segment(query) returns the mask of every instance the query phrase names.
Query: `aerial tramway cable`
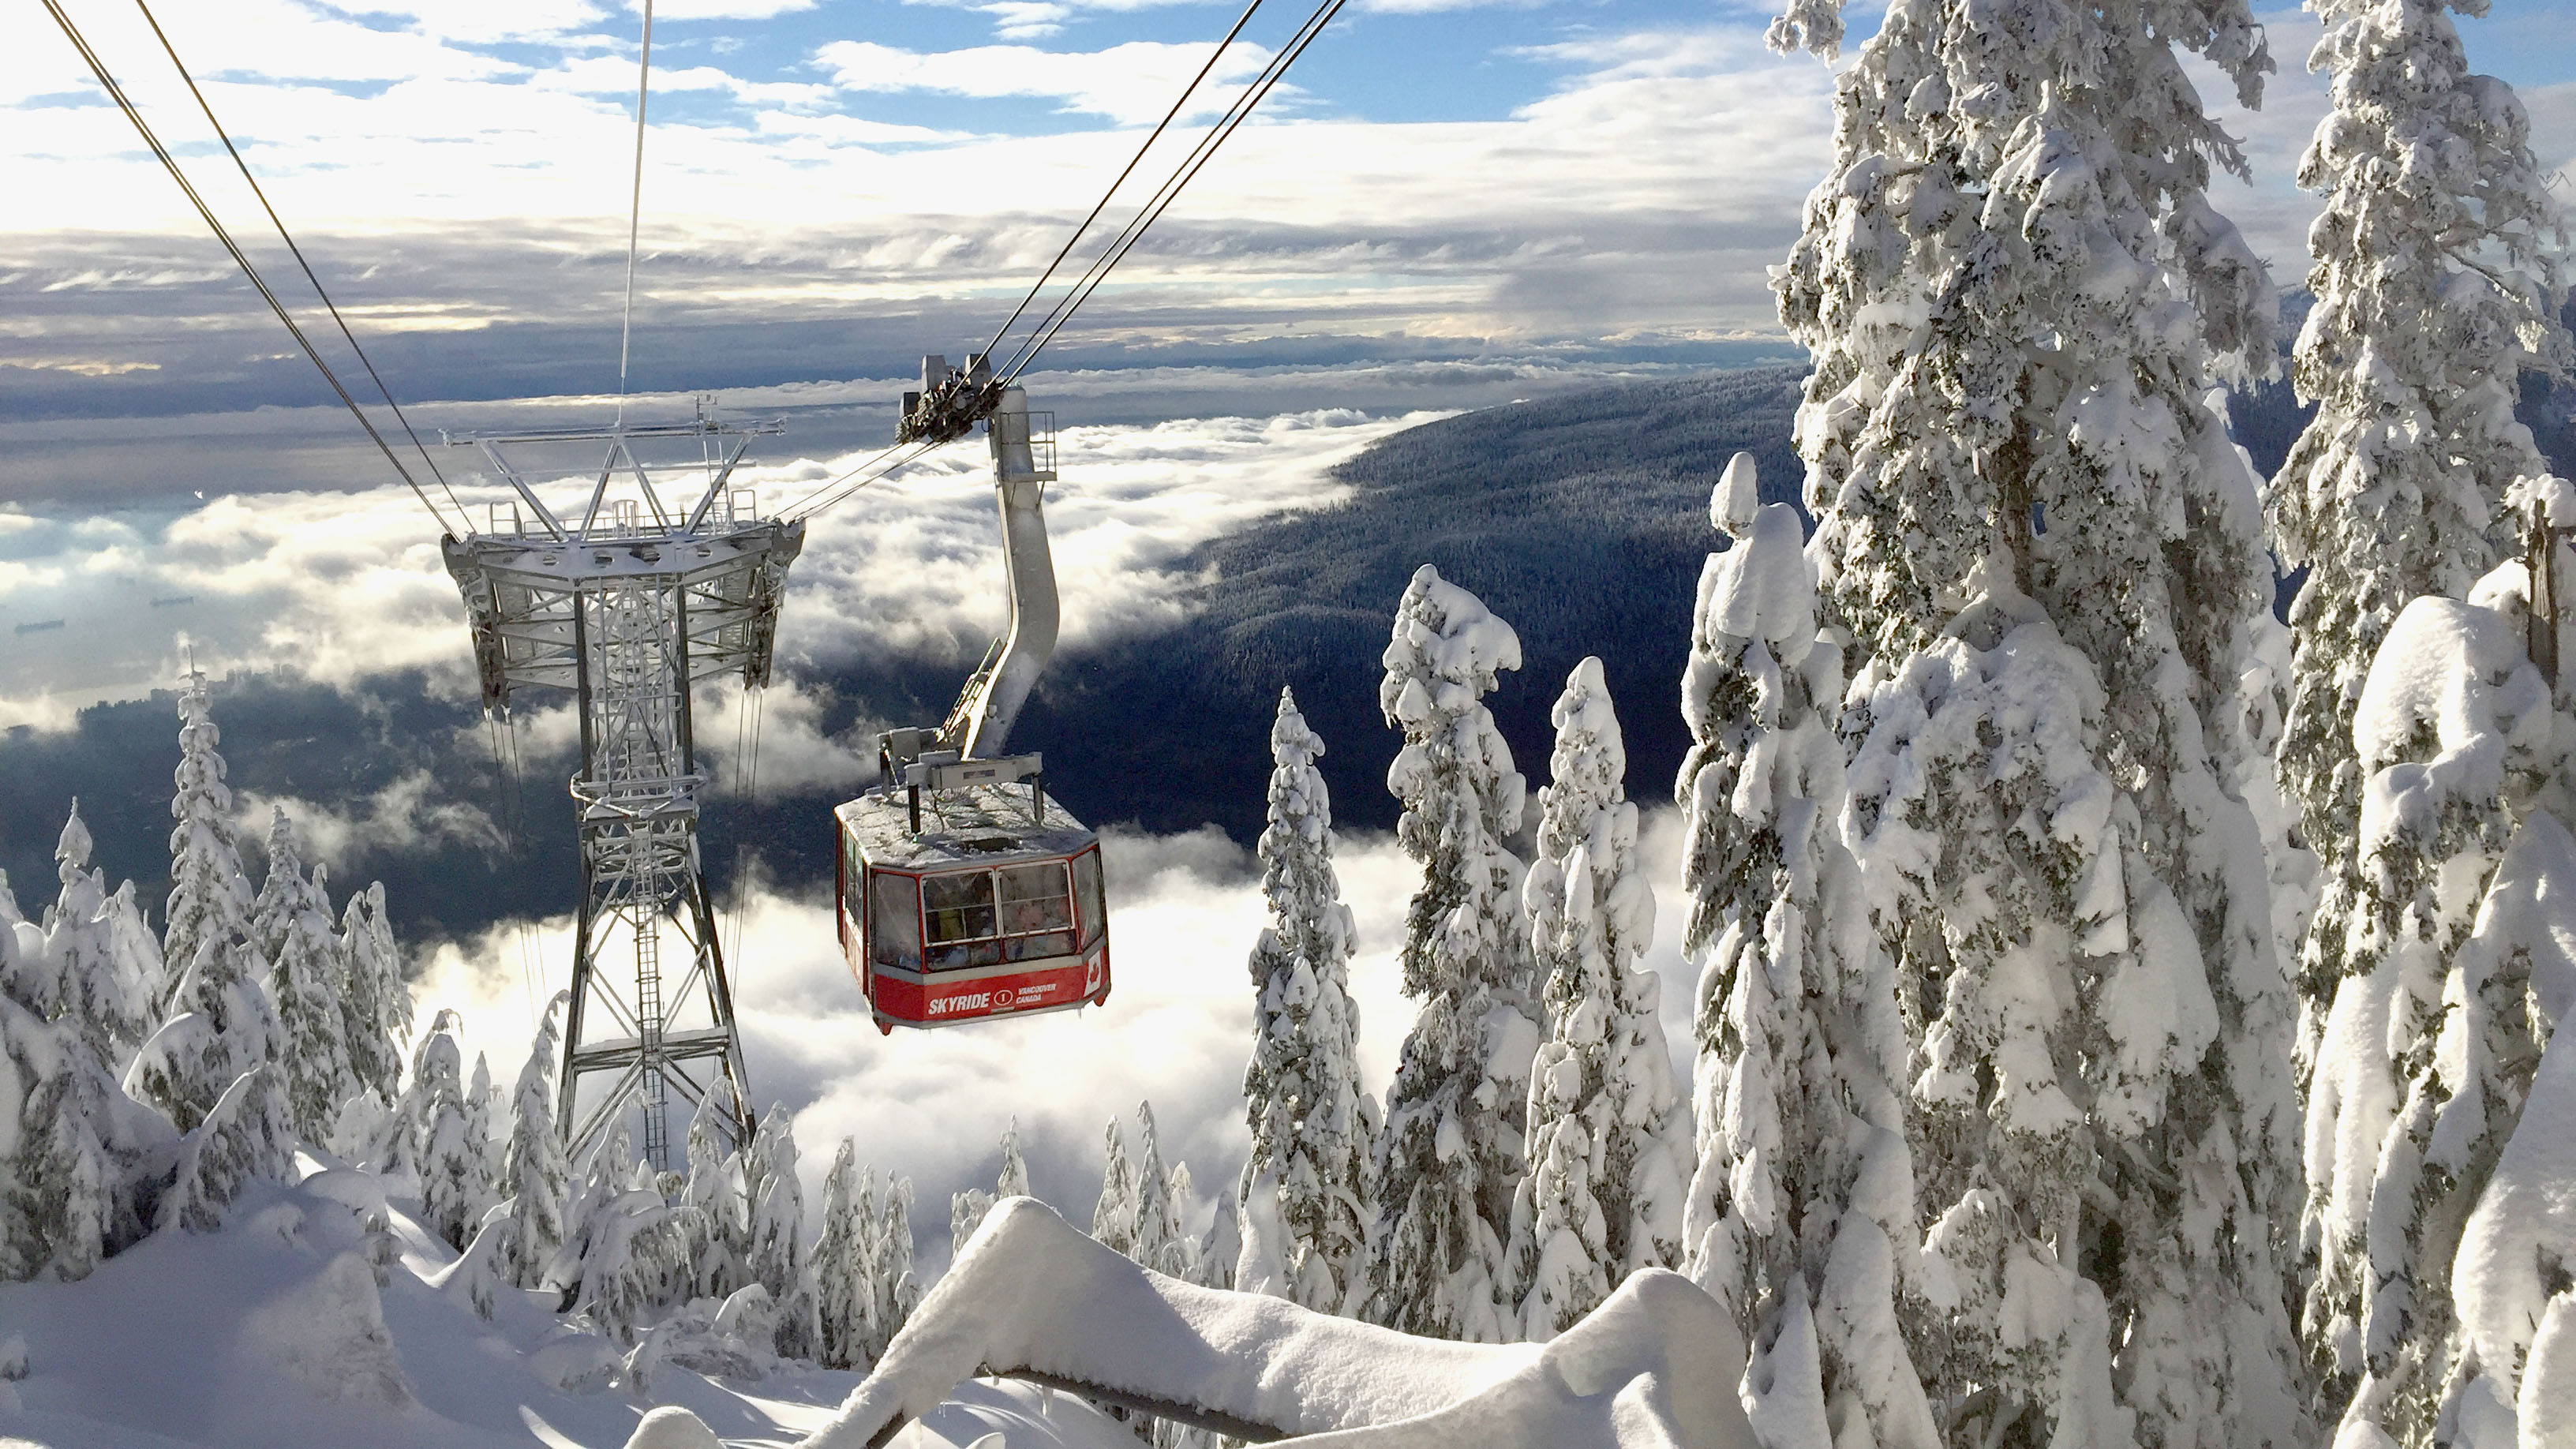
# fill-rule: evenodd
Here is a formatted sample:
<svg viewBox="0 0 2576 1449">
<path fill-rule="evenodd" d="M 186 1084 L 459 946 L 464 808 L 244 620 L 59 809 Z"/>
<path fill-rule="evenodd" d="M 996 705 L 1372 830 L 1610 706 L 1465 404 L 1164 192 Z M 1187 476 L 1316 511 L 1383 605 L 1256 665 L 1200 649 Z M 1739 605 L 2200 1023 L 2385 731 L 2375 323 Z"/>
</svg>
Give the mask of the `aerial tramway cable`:
<svg viewBox="0 0 2576 1449">
<path fill-rule="evenodd" d="M 622 424 L 628 389 L 629 359 L 640 224 L 641 179 L 643 174 L 646 132 L 646 118 L 653 19 L 653 0 L 644 0 L 642 22 L 633 171 L 630 204 L 629 244 L 626 262 L 619 360 L 619 388 L 618 421 Z"/>
<path fill-rule="evenodd" d="M 1010 384 L 1023 372 L 1206 164 L 1242 124 L 1341 9 L 1346 0 L 1321 0 L 1284 46 L 1260 71 L 1043 318 L 995 376 L 996 389 Z M 985 352 L 994 352 L 1180 112 L 1257 10 L 1262 0 L 1252 0 L 1175 102 L 997 332 Z M 821 485 L 780 514 L 798 520 L 811 517 L 906 466 L 940 444 L 932 441 L 891 445 Z"/>
<path fill-rule="evenodd" d="M 1006 386 L 1018 377 L 1158 219 L 1186 186 L 1235 132 L 1342 7 L 1346 0 L 1320 0 L 1315 11 L 1245 90 L 1137 214 L 997 374 L 997 380 Z"/>
<path fill-rule="evenodd" d="M 45 8 L 90 68 L 102 87 L 116 104 L 183 192 L 193 208 L 221 243 L 345 406 L 396 472 L 438 523 L 442 533 L 453 533 L 445 516 L 401 460 L 261 275 L 258 270 L 189 179 L 130 98 L 108 70 L 103 61 L 58 0 L 41 0 Z M 239 164 L 240 158 L 228 136 L 224 136 L 225 145 Z M 170 49 L 172 60 L 177 63 L 176 49 Z M 340 319 L 336 307 L 331 307 L 335 320 Z M 170 48 L 166 35 L 161 37 L 165 48 Z M 323 289 L 316 278 L 314 284 L 318 293 Z M 153 26 L 157 36 L 161 32 L 156 20 Z M 349 333 L 343 320 L 341 325 L 344 336 Z M 214 117 L 209 106 L 206 111 L 211 122 Z M 190 90 L 196 91 L 194 81 L 189 79 Z M 325 292 L 323 298 L 326 306 L 331 306 Z M 408 433 L 410 427 L 406 418 L 403 425 Z M 313 275 L 308 265 L 306 272 L 309 279 Z M 415 433 L 412 439 L 417 447 L 419 441 Z M 368 371 L 374 376 L 374 368 L 369 364 Z M 267 203 L 263 192 L 261 199 L 264 207 Z M 355 339 L 350 337 L 351 345 L 356 348 Z M 442 476 L 439 481 L 443 489 L 445 484 Z M 188 74 L 181 66 L 183 78 Z M 205 105 L 201 93 L 198 100 Z M 218 134 L 223 135 L 219 124 Z"/>
</svg>

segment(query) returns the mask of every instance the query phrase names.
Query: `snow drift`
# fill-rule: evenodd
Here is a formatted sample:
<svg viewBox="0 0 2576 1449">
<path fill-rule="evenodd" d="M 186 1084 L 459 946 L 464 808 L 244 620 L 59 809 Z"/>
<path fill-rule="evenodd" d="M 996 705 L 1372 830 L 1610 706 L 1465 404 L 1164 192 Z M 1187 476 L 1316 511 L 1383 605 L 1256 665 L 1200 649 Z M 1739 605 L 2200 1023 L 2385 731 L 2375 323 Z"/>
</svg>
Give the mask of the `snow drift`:
<svg viewBox="0 0 2576 1449">
<path fill-rule="evenodd" d="M 1564 1444 L 1750 1449 L 1756 1444 L 1733 1392 L 1745 1358 L 1739 1333 L 1712 1298 L 1675 1273 L 1639 1272 L 1595 1312 L 1547 1345 L 1475 1345 L 1424 1339 L 1312 1312 L 1281 1299 L 1197 1287 L 1148 1271 L 1079 1232 L 1036 1199 L 1012 1198 L 997 1206 L 867 1379 L 801 1449 L 865 1449 L 887 1443 L 905 1422 L 932 1411 L 969 1377 L 987 1372 L 1038 1377 L 1249 1437 L 1310 1437 L 1318 1445 L 1553 1449 Z"/>
</svg>

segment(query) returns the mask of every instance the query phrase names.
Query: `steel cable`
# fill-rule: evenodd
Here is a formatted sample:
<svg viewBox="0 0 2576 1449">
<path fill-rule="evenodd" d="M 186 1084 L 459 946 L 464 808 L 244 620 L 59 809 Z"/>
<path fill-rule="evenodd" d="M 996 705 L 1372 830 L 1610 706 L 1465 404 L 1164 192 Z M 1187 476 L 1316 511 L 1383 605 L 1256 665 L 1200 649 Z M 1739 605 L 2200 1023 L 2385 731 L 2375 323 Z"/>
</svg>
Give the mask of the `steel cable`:
<svg viewBox="0 0 2576 1449">
<path fill-rule="evenodd" d="M 41 1 L 107 92 L 204 221 L 392 467 L 437 522 L 443 534 L 454 535 L 446 519 L 361 408 L 179 166 L 58 0 Z"/>
</svg>

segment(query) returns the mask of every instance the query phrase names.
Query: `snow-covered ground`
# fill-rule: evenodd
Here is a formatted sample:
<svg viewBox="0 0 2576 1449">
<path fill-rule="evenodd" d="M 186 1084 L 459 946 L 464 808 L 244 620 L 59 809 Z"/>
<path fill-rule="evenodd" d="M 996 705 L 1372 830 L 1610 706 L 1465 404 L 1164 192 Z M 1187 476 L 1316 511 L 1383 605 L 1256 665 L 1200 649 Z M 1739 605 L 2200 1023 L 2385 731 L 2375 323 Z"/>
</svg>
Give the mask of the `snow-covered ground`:
<svg viewBox="0 0 2576 1449">
<path fill-rule="evenodd" d="M 641 1386 L 610 1380 L 621 1351 L 601 1336 L 566 1329 L 543 1294 L 504 1289 L 488 1322 L 437 1282 L 455 1257 L 394 1201 L 381 1238 L 368 1231 L 366 1215 L 383 1201 L 374 1177 L 334 1168 L 289 1186 L 253 1187 L 217 1234 L 163 1233 L 112 1258 L 81 1282 L 0 1283 L 0 1362 L 22 1346 L 25 1377 L 0 1381 L 0 1446 L 57 1449 L 342 1449 L 462 1449 L 495 1446 L 601 1449 L 626 1443 L 648 1410 L 680 1405 L 734 1446 L 788 1445 L 821 1426 L 861 1379 L 859 1374 L 786 1365 L 755 1380 L 722 1380 L 663 1364 Z M 896 1441 L 910 1449 L 969 1445 L 998 1432 L 1008 1448 L 1135 1449 L 1133 1433 L 1078 1400 L 1019 1383 L 967 1382 Z"/>
</svg>

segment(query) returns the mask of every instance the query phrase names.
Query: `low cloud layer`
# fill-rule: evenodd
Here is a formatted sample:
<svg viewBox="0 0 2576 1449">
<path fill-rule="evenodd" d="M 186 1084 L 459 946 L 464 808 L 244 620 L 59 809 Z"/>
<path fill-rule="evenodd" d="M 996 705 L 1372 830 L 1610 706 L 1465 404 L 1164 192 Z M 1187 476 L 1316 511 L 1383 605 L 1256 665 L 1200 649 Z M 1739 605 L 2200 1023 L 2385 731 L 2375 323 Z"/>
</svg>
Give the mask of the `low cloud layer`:
<svg viewBox="0 0 2576 1449">
<path fill-rule="evenodd" d="M 949 1195 L 974 1185 L 990 1188 L 1001 1130 L 1016 1117 L 1028 1146 L 1036 1192 L 1081 1220 L 1099 1191 L 1105 1122 L 1151 1100 L 1167 1161 L 1188 1161 L 1200 1195 L 1200 1227 L 1238 1174 L 1247 1146 L 1240 1077 L 1249 1053 L 1252 991 L 1244 961 L 1265 919 L 1256 860 L 1215 830 L 1173 836 L 1107 835 L 1116 985 L 1104 1008 L 981 1025 L 880 1035 L 839 954 L 827 901 L 757 891 L 743 914 L 735 987 L 755 1097 L 794 1114 L 811 1204 L 839 1137 L 853 1137 L 861 1160 L 913 1177 L 919 1195 L 912 1221 L 926 1263 L 945 1263 Z M 474 941 L 439 948 L 414 989 L 423 1023 L 441 1006 L 463 1014 L 468 1050 L 488 1053 L 497 1079 L 508 1080 L 525 1056 L 537 1007 L 569 978 L 569 920 L 502 926 Z M 1400 992 L 1396 951 L 1418 869 L 1385 835 L 1342 839 L 1336 864 L 1360 930 L 1352 991 L 1360 1010 L 1362 1079 L 1383 1100 L 1415 1008 Z M 1662 1016 L 1681 1088 L 1687 1094 L 1693 974 L 1679 953 L 1681 816 L 1667 806 L 1647 813 L 1639 862 L 1657 892 L 1657 933 L 1644 963 L 1661 979 Z"/>
</svg>

